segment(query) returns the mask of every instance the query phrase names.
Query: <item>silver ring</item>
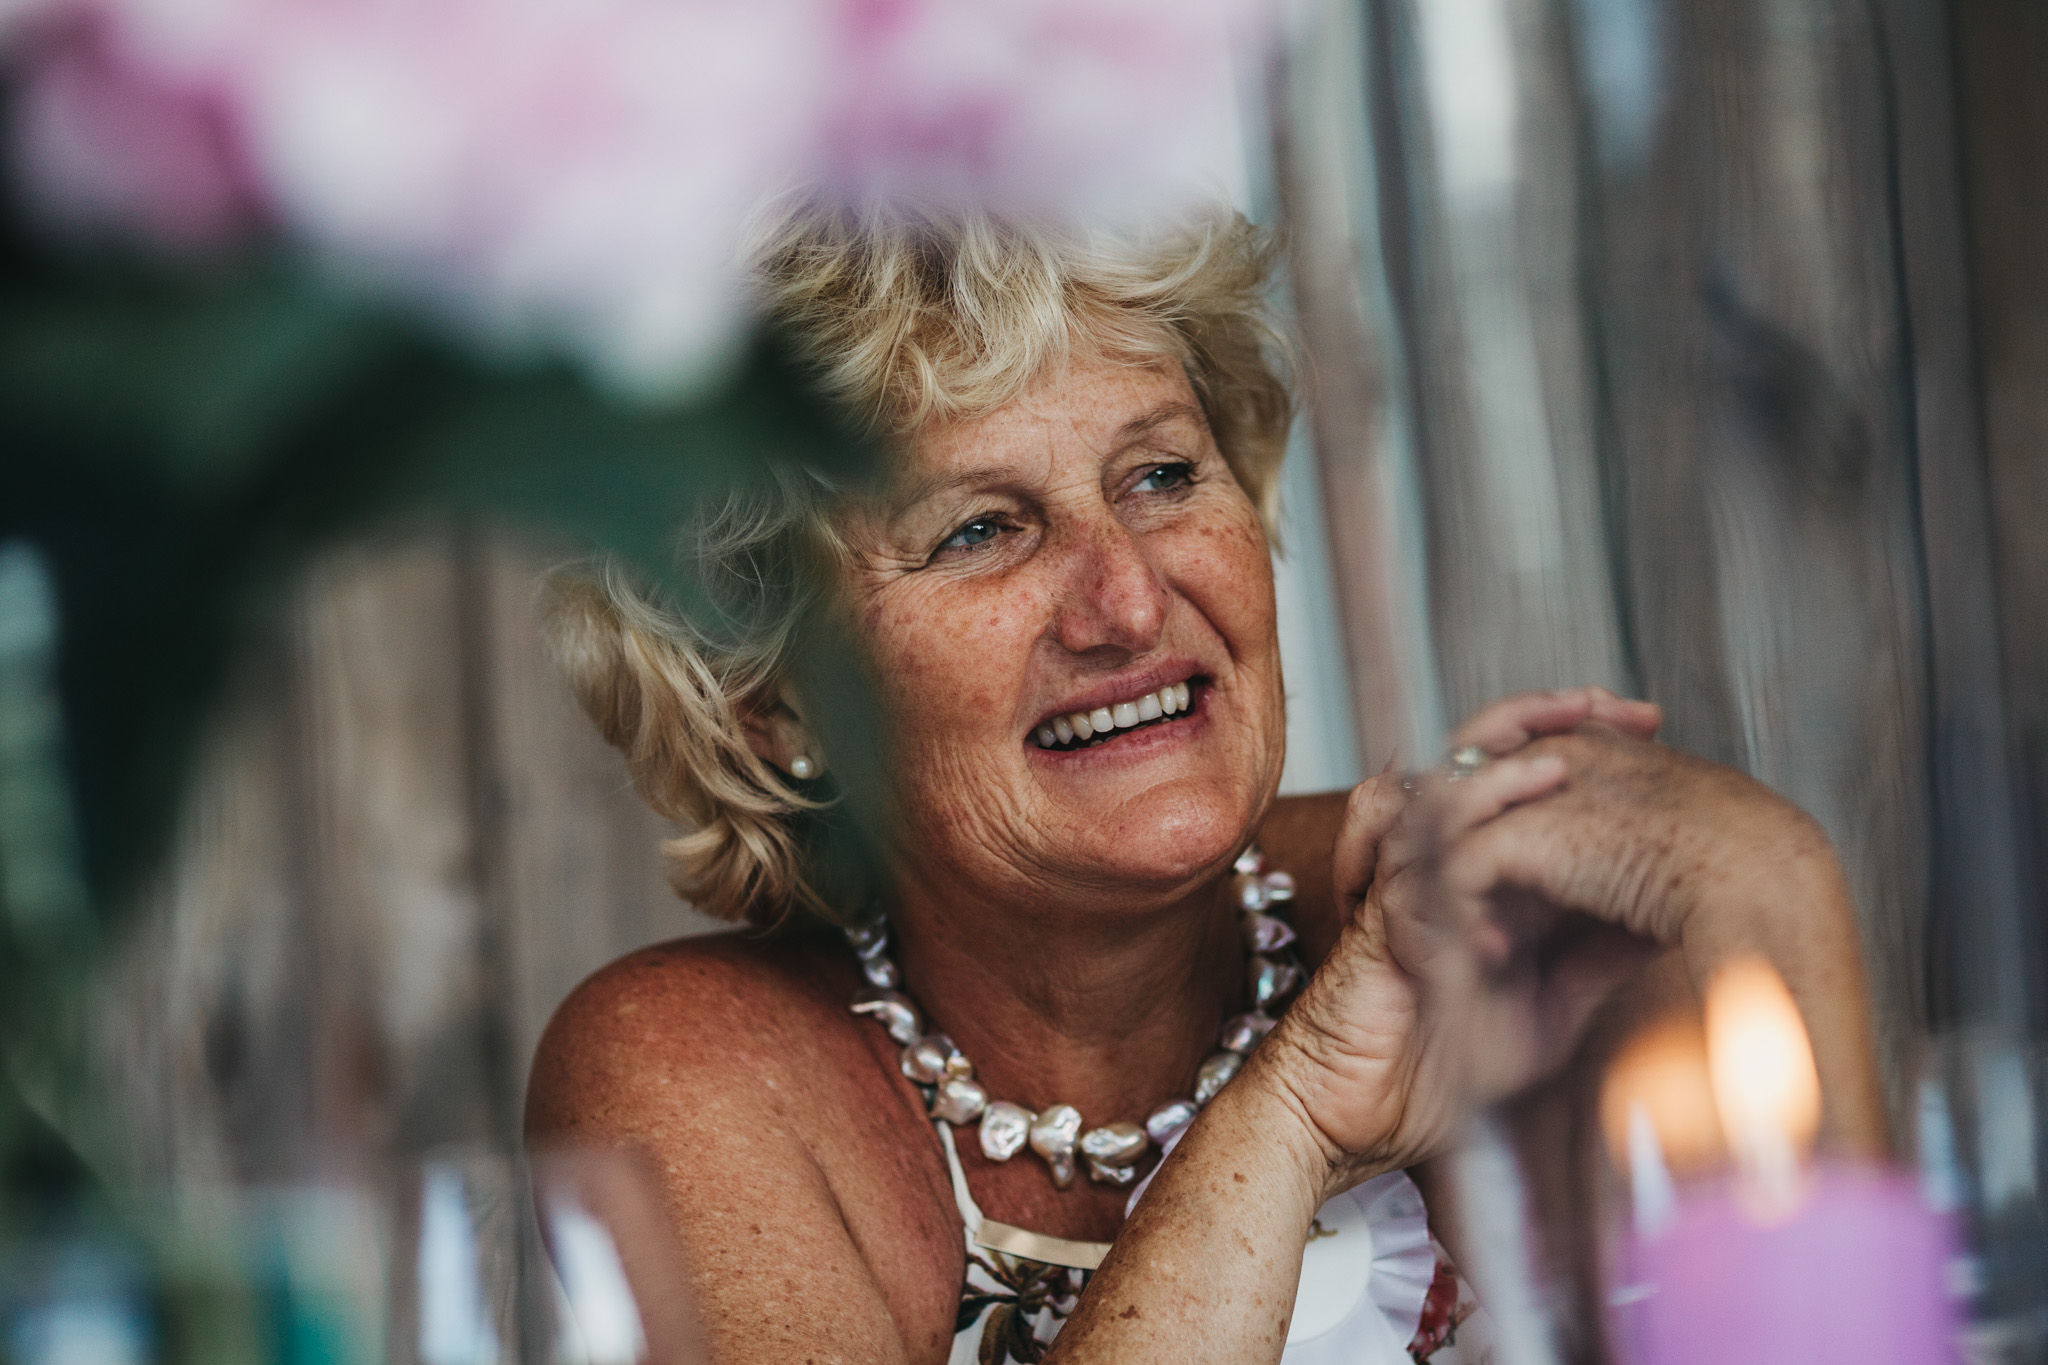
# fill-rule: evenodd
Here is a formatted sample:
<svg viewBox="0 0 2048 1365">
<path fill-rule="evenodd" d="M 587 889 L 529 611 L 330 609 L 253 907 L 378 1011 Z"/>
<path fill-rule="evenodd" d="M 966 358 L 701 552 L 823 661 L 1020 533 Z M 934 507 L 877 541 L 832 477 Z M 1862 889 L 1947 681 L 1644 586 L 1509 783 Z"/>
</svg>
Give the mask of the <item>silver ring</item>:
<svg viewBox="0 0 2048 1365">
<path fill-rule="evenodd" d="M 1473 777 L 1490 761 L 1491 755 L 1481 747 L 1469 745 L 1452 750 L 1447 759 L 1447 781 L 1459 781 Z"/>
</svg>

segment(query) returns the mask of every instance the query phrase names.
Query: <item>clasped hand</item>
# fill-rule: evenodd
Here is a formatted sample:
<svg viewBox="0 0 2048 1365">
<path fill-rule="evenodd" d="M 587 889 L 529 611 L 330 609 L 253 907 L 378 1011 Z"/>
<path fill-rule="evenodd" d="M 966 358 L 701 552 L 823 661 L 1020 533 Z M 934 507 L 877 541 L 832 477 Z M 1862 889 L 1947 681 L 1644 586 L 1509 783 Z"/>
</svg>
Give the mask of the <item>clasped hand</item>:
<svg viewBox="0 0 2048 1365">
<path fill-rule="evenodd" d="M 1655 743 L 1660 709 L 1593 688 L 1513 697 L 1486 709 L 1459 728 L 1454 746 L 1477 746 L 1492 757 L 1469 776 L 1382 774 L 1355 789 L 1335 851 L 1335 885 L 1346 923 L 1335 949 L 1259 1054 L 1260 1066 L 1286 1088 L 1326 1150 L 1329 1194 L 1383 1171 L 1415 1164 L 1446 1148 L 1473 1107 L 1529 1087 L 1569 1059 L 1593 1011 L 1660 950 L 1729 938 L 1706 922 L 1747 902 L 1727 892 L 1775 868 L 1833 859 L 1825 838 L 1806 815 L 1751 778 Z"/>
</svg>

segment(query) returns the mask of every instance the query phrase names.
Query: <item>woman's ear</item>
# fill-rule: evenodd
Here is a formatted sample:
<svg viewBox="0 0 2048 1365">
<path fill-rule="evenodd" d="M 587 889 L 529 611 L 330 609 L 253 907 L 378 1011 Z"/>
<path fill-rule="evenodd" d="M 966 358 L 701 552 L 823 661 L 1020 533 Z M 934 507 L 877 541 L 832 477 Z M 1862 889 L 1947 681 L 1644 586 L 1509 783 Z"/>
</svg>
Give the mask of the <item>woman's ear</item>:
<svg viewBox="0 0 2048 1365">
<path fill-rule="evenodd" d="M 823 758 L 786 689 L 779 687 L 742 704 L 741 723 L 748 744 L 755 754 L 782 771 L 799 780 L 807 780 L 821 775 L 824 770 Z"/>
</svg>

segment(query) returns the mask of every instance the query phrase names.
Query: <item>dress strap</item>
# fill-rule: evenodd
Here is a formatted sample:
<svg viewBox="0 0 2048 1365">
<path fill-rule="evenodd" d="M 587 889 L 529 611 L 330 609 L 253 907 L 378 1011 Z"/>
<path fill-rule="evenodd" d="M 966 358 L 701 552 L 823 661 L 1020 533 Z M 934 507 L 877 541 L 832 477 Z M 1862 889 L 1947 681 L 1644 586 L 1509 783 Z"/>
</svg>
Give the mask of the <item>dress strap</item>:
<svg viewBox="0 0 2048 1365">
<path fill-rule="evenodd" d="M 982 1215 L 970 1192 L 958 1156 L 950 1124 L 935 1120 L 934 1125 L 946 1157 L 956 1203 L 969 1243 L 973 1244 L 984 1220 Z"/>
<path fill-rule="evenodd" d="M 1110 1243 L 1085 1242 L 1051 1236 L 985 1218 L 970 1194 L 949 1125 L 940 1120 L 934 1124 L 946 1155 L 956 1201 L 970 1254 L 977 1249 L 993 1251 L 1043 1264 L 1091 1271 L 1098 1267 L 1110 1249 Z"/>
</svg>

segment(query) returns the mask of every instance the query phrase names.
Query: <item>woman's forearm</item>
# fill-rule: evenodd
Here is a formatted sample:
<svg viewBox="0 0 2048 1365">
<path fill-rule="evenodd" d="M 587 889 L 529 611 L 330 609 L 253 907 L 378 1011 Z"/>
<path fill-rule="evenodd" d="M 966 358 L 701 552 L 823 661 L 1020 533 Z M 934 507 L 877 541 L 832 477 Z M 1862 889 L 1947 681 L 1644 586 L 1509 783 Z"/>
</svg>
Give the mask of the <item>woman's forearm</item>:
<svg viewBox="0 0 2048 1365">
<path fill-rule="evenodd" d="M 1756 952 L 1772 962 L 1796 1000 L 1808 1029 L 1824 1099 L 1822 1140 L 1836 1150 L 1863 1156 L 1883 1156 L 1889 1152 L 1888 1122 L 1872 1033 L 1870 1006 L 1854 902 L 1841 866 L 1820 827 L 1806 819 L 1759 836 L 1769 856 L 1732 859 L 1705 884 L 1700 905 L 1688 921 L 1681 945 L 1695 986 L 1702 989 L 1716 967 L 1736 955 Z"/>
<path fill-rule="evenodd" d="M 1280 1359 L 1297 1290 L 1302 1252 L 1330 1170 L 1328 1154 L 1307 1119 L 1281 1091 L 1248 1074 L 1219 1094 L 1163 1165 L 1047 1357 L 1047 1365 L 1074 1365 L 1099 1361 L 1130 1365 L 1212 1361 L 1246 1365 Z"/>
</svg>

